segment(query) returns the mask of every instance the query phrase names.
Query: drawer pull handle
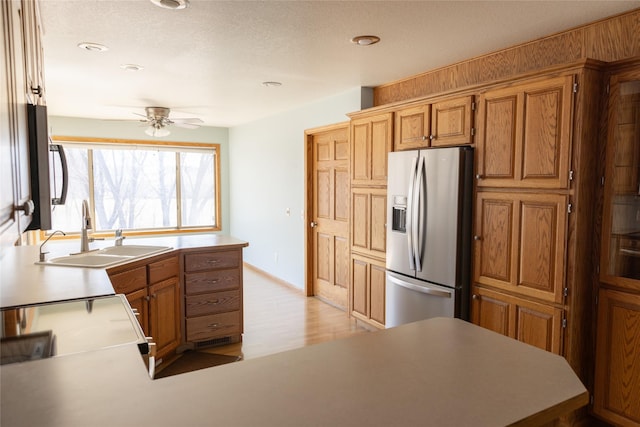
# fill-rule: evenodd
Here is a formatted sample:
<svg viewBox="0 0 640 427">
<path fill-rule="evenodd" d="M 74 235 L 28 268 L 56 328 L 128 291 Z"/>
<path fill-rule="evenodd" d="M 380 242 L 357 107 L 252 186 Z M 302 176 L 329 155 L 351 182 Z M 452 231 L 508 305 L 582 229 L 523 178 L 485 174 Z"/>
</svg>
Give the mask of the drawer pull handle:
<svg viewBox="0 0 640 427">
<path fill-rule="evenodd" d="M 212 323 L 207 326 L 207 327 L 213 329 L 213 328 L 217 328 L 221 326 L 221 324 L 217 323 Z"/>
<path fill-rule="evenodd" d="M 208 265 L 209 264 L 216 264 L 220 261 L 216 259 L 211 259 L 206 261 Z"/>
<path fill-rule="evenodd" d="M 208 282 L 206 283 L 211 284 L 215 284 L 219 281 L 216 279 L 210 279 L 206 281 Z"/>
</svg>

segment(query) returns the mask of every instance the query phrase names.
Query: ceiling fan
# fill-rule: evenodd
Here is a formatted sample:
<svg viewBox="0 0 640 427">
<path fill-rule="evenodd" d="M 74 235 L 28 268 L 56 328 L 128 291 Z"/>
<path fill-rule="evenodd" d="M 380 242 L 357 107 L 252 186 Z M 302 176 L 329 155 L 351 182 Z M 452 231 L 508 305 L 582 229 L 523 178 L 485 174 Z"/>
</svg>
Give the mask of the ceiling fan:
<svg viewBox="0 0 640 427">
<path fill-rule="evenodd" d="M 141 122 L 149 125 L 145 131 L 147 135 L 155 137 L 161 137 L 169 135 L 170 131 L 165 127 L 172 125 L 179 127 L 190 129 L 196 129 L 204 122 L 198 118 L 169 118 L 170 110 L 169 108 L 161 107 L 146 107 L 145 109 L 146 115 L 134 113 L 145 118 Z"/>
</svg>

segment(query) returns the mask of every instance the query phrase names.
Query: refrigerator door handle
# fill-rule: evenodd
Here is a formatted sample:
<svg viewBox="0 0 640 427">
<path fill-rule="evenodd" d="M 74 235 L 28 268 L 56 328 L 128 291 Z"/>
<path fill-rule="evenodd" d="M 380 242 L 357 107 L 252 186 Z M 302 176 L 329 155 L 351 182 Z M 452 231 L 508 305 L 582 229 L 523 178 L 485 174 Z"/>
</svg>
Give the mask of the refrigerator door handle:
<svg viewBox="0 0 640 427">
<path fill-rule="evenodd" d="M 414 252 L 413 237 L 413 203 L 415 179 L 416 172 L 417 158 L 414 157 L 412 160 L 409 183 L 410 182 L 408 193 L 407 202 L 406 231 L 409 259 L 409 267 L 412 271 L 416 269 Z"/>
<path fill-rule="evenodd" d="M 397 285 L 422 293 L 440 297 L 447 298 L 452 298 L 452 292 L 436 289 L 431 288 L 424 286 L 413 285 L 413 284 L 403 281 L 391 275 L 387 275 L 388 280 Z"/>
<path fill-rule="evenodd" d="M 422 256 L 421 252 L 420 225 L 420 211 L 421 209 L 420 198 L 422 190 L 422 183 L 424 175 L 425 160 L 424 156 L 421 155 L 416 173 L 411 215 L 414 226 L 412 227 L 413 257 L 415 260 L 415 268 L 417 272 L 422 271 L 422 264 L 421 260 Z"/>
</svg>

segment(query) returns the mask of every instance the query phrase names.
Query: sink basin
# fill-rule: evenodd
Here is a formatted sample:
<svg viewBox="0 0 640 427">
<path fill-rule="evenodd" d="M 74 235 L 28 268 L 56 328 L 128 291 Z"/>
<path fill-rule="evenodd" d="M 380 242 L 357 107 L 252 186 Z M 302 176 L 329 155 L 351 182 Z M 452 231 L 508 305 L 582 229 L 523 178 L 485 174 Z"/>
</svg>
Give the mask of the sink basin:
<svg viewBox="0 0 640 427">
<path fill-rule="evenodd" d="M 88 254 L 83 254 L 64 256 L 50 259 L 50 260 L 42 262 L 37 262 L 37 264 L 66 266 L 81 267 L 89 267 L 98 268 L 110 266 L 120 262 L 133 259 L 132 257 L 126 256 L 117 256 L 92 253 L 86 253 Z"/>
<path fill-rule="evenodd" d="M 133 257 L 140 256 L 149 255 L 162 252 L 171 249 L 170 247 L 162 246 L 129 245 L 125 245 L 121 246 L 114 246 L 102 249 L 97 252 L 98 254 L 102 254 Z"/>
<path fill-rule="evenodd" d="M 161 253 L 172 249 L 171 247 L 163 246 L 133 245 L 124 245 L 104 248 L 96 251 L 89 252 L 57 257 L 46 261 L 38 262 L 35 264 L 73 267 L 96 268 L 102 268 L 111 266 L 122 262 L 129 261 L 145 256 Z"/>
</svg>

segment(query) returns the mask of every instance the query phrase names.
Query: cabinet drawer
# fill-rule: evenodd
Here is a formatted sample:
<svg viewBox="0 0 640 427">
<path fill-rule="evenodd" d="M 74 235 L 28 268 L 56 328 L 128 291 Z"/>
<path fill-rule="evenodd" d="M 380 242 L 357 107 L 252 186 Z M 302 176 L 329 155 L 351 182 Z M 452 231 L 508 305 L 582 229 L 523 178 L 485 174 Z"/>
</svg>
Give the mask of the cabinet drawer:
<svg viewBox="0 0 640 427">
<path fill-rule="evenodd" d="M 241 334 L 241 315 L 240 311 L 235 311 L 226 313 L 190 318 L 186 318 L 186 340 L 193 342 L 202 341 L 214 338 L 236 335 Z"/>
<path fill-rule="evenodd" d="M 239 310 L 240 306 L 240 291 L 226 291 L 186 297 L 186 316 L 190 317 L 206 315 Z"/>
<path fill-rule="evenodd" d="M 187 295 L 215 291 L 235 289 L 239 288 L 240 280 L 240 269 L 229 269 L 227 270 L 219 270 L 196 273 L 185 274 L 185 292 Z"/>
<path fill-rule="evenodd" d="M 178 256 L 171 256 L 173 257 L 166 258 L 156 262 L 150 263 L 148 266 L 149 283 L 156 283 L 178 275 Z"/>
<path fill-rule="evenodd" d="M 231 268 L 240 267 L 241 254 L 239 250 L 234 250 L 232 251 L 208 252 L 189 254 L 185 255 L 185 272 L 192 272 L 216 269 Z"/>
<path fill-rule="evenodd" d="M 142 266 L 137 268 L 110 276 L 110 279 L 116 293 L 126 294 L 142 288 L 146 287 L 147 283 L 147 273 L 146 266 Z"/>
</svg>

